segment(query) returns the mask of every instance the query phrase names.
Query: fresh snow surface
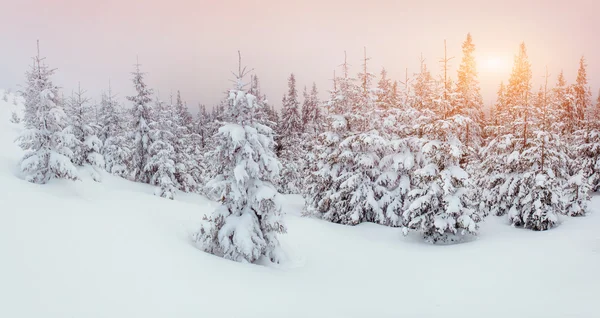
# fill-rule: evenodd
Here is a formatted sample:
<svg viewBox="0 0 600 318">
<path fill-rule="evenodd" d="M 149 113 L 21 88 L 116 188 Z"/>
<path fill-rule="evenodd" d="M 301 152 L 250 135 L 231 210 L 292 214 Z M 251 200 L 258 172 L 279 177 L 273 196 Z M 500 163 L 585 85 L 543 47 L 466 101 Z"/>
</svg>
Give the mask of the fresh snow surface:
<svg viewBox="0 0 600 318">
<path fill-rule="evenodd" d="M 302 198 L 292 194 L 284 199 L 284 210 L 289 233 L 281 239 L 290 257 L 286 264 L 265 266 L 237 263 L 201 252 L 192 245 L 190 235 L 198 228 L 203 216 L 217 205 L 198 195 L 178 193 L 175 202 L 152 195 L 155 187 L 131 182 L 103 173 L 101 183 L 94 182 L 87 168 L 80 168 L 81 181 L 53 181 L 43 186 L 23 181 L 17 168 L 22 152 L 13 142 L 22 128 L 9 122 L 12 98 L 0 102 L 0 317 L 19 318 L 108 317 L 112 318 L 285 317 L 500 317 L 600 317 L 597 305 L 600 291 L 600 197 L 595 197 L 591 206 L 595 213 L 583 218 L 563 218 L 559 227 L 543 233 L 509 227 L 504 218 L 490 217 L 484 222 L 478 239 L 464 244 L 437 246 L 424 243 L 418 235 L 402 236 L 400 229 L 368 224 L 351 227 L 301 217 Z"/>
</svg>

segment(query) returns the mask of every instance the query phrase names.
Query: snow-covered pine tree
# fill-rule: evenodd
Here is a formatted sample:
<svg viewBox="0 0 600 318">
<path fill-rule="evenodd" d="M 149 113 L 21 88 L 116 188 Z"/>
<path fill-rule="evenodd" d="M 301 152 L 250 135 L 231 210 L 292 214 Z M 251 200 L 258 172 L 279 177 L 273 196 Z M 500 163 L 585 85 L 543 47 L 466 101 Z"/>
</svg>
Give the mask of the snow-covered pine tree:
<svg viewBox="0 0 600 318">
<path fill-rule="evenodd" d="M 136 63 L 134 72 L 132 72 L 133 77 L 132 81 L 137 94 L 126 98 L 133 103 L 132 112 L 133 118 L 132 137 L 133 141 L 132 150 L 132 158 L 131 167 L 134 180 L 139 182 L 148 183 L 151 176 L 144 171 L 150 156 L 149 149 L 151 140 L 149 135 L 150 131 L 149 122 L 151 117 L 152 109 L 150 103 L 151 101 L 152 89 L 148 88 L 144 81 L 144 73 L 141 72 L 139 63 Z"/>
<path fill-rule="evenodd" d="M 404 234 L 413 229 L 422 234 L 426 241 L 433 243 L 459 241 L 465 234 L 476 235 L 478 231 L 478 224 L 483 218 L 483 214 L 472 201 L 475 195 L 471 178 L 461 165 L 462 160 L 473 153 L 461 140 L 461 135 L 466 140 L 467 127 L 475 125 L 473 119 L 466 115 L 471 115 L 467 105 L 457 100 L 462 89 L 454 89 L 452 81 L 448 76 L 449 62 L 452 58 L 447 57 L 446 49 L 442 60 L 443 74 L 440 82 L 430 84 L 430 96 L 425 99 L 433 98 L 435 107 L 431 109 L 427 107 L 421 108 L 423 123 L 417 128 L 419 137 L 416 141 L 419 150 L 411 180 L 411 189 L 406 195 L 405 209 L 402 216 Z M 459 76 L 463 75 L 471 79 L 463 79 L 465 83 L 474 84 L 473 73 L 467 75 L 459 72 Z M 466 72 L 467 65 L 460 69 Z M 468 47 L 468 51 L 474 48 Z M 469 65 L 472 69 L 475 65 Z"/>
<path fill-rule="evenodd" d="M 207 127 L 210 123 L 210 115 L 207 113 L 205 105 L 199 104 L 199 109 L 196 118 L 193 118 L 193 123 L 190 135 L 191 139 L 187 149 L 187 153 L 191 162 L 189 166 L 188 172 L 196 182 L 196 192 L 204 194 L 204 188 L 208 180 L 209 175 L 206 170 L 206 162 L 205 153 L 208 149 L 208 144 L 211 138 L 207 133 Z"/>
<path fill-rule="evenodd" d="M 304 132 L 312 136 L 318 134 L 322 125 L 321 111 L 320 107 L 320 102 L 318 96 L 318 91 L 314 82 L 309 93 L 306 87 L 304 88 L 303 97 L 304 99 L 302 109 L 302 120 Z"/>
<path fill-rule="evenodd" d="M 382 122 L 382 134 L 389 144 L 386 151 L 379 164 L 381 173 L 376 181 L 377 185 L 376 192 L 384 217 L 377 222 L 388 226 L 399 227 L 404 225 L 403 213 L 409 203 L 408 194 L 412 188 L 412 179 L 416 165 L 420 158 L 420 139 L 415 137 L 415 126 L 420 126 L 430 119 L 428 112 L 424 113 L 417 111 L 413 108 L 402 104 L 401 108 L 393 107 L 386 109 Z"/>
<path fill-rule="evenodd" d="M 466 234 L 476 235 L 478 230 L 478 224 L 484 216 L 474 205 L 471 200 L 472 185 L 468 173 L 460 167 L 460 160 L 464 154 L 465 148 L 458 137 L 469 120 L 458 114 L 444 119 L 433 119 L 422 127 L 423 137 L 419 141 L 420 152 L 412 178 L 412 188 L 407 195 L 408 203 L 402 216 L 405 235 L 410 230 L 415 230 L 422 234 L 426 241 L 434 243 L 441 242 L 452 242 L 459 239 Z"/>
<path fill-rule="evenodd" d="M 557 78 L 557 82 L 555 86 L 552 90 L 551 99 L 552 107 L 559 110 L 559 120 L 553 125 L 556 131 L 562 133 L 571 133 L 574 129 L 574 111 L 575 107 L 574 102 L 574 97 L 572 89 L 572 86 L 567 85 L 562 69 Z"/>
<path fill-rule="evenodd" d="M 511 224 L 534 230 L 546 230 L 557 225 L 559 213 L 565 213 L 565 208 L 568 203 L 564 196 L 564 186 L 569 178 L 567 166 L 568 157 L 565 143 L 561 137 L 551 130 L 550 119 L 559 117 L 560 110 L 558 105 L 549 101 L 546 96 L 548 89 L 544 88 L 544 99 L 538 102 L 539 107 L 532 107 L 531 86 L 531 67 L 527 57 L 524 42 L 516 58 L 506 95 L 506 108 L 499 110 L 504 132 L 512 132 L 497 137 L 484 149 L 482 157 L 486 159 L 482 162 L 477 185 L 484 189 L 482 201 L 487 210 L 497 215 L 507 214 Z"/>
<path fill-rule="evenodd" d="M 283 105 L 281 115 L 281 120 L 278 127 L 278 137 L 279 155 L 283 168 L 281 172 L 281 178 L 278 185 L 281 193 L 300 193 L 301 185 L 301 176 L 305 160 L 302 149 L 302 134 L 303 130 L 302 119 L 300 113 L 300 105 L 298 101 L 298 95 L 296 87 L 296 82 L 294 74 L 291 74 L 288 80 L 288 91 L 283 100 Z"/>
<path fill-rule="evenodd" d="M 408 104 L 418 110 L 435 110 L 436 108 L 434 101 L 435 95 L 433 92 L 433 88 L 434 80 L 423 59 L 421 61 L 420 72 L 416 75 L 414 80 L 412 83 L 412 90 L 411 94 L 408 98 Z"/>
<path fill-rule="evenodd" d="M 80 166 L 88 164 L 95 168 L 104 169 L 105 165 L 104 158 L 101 153 L 102 146 L 102 142 L 97 135 L 99 128 L 94 122 L 94 110 L 89 98 L 85 96 L 85 92 L 79 84 L 77 91 L 73 92 L 71 97 L 67 101 L 65 111 L 69 119 L 68 131 L 74 135 L 76 140 L 72 149 L 74 155 L 72 160 L 75 165 Z M 98 171 L 94 171 L 92 176 L 95 181 L 100 181 L 100 175 Z"/>
<path fill-rule="evenodd" d="M 397 106 L 396 98 L 395 93 L 393 89 L 393 85 L 391 81 L 387 76 L 387 71 L 383 67 L 380 73 L 380 79 L 377 84 L 377 89 L 376 94 L 377 98 L 376 100 L 377 106 L 381 109 L 386 109 Z"/>
<path fill-rule="evenodd" d="M 68 123 L 68 119 L 62 107 L 58 102 L 58 88 L 51 82 L 51 77 L 54 73 L 54 69 L 50 69 L 39 55 L 39 41 L 38 44 L 38 53 L 33 59 L 33 64 L 31 68 L 26 74 L 26 80 L 25 90 L 22 92 L 25 100 L 25 110 L 24 119 L 25 129 L 18 139 L 19 146 L 26 152 L 21 162 L 21 169 L 25 175 L 26 181 L 43 184 L 52 179 L 69 179 L 74 180 L 78 179 L 78 173 L 71 160 L 73 153 L 70 148 L 75 142 L 75 137 L 65 129 Z"/>
<path fill-rule="evenodd" d="M 501 135 L 507 133 L 506 128 L 504 124 L 508 122 L 508 118 L 503 118 L 509 114 L 507 109 L 506 96 L 506 88 L 503 81 L 501 82 L 498 89 L 496 102 L 495 102 L 490 111 L 490 118 L 488 119 L 487 124 L 484 128 L 484 133 L 487 138 L 492 139 Z"/>
<path fill-rule="evenodd" d="M 354 80 L 348 76 L 348 62 L 343 63 L 343 77 L 335 78 L 331 99 L 328 104 L 327 131 L 319 136 L 316 150 L 319 155 L 307 182 L 307 190 L 305 195 L 307 200 L 306 212 L 335 223 L 354 225 L 364 222 L 383 222 L 384 216 L 378 201 L 379 186 L 376 182 L 381 173 L 379 163 L 386 150 L 387 142 L 374 127 L 379 120 L 371 84 L 372 75 L 367 70 L 367 59 L 365 55 L 363 70 L 359 75 L 361 86 L 354 85 Z"/>
<path fill-rule="evenodd" d="M 315 83 L 313 83 L 310 94 L 305 87 L 303 94 L 304 100 L 302 110 L 302 116 L 304 132 L 302 139 L 302 146 L 305 157 L 303 168 L 300 176 L 301 181 L 302 193 L 306 190 L 308 175 L 313 171 L 315 171 L 318 147 L 317 148 L 316 141 L 318 135 L 322 133 L 324 124 L 320 101 L 319 101 L 317 88 Z"/>
<path fill-rule="evenodd" d="M 220 193 L 222 205 L 208 218 L 194 238 L 199 248 L 205 251 L 234 261 L 255 263 L 262 255 L 274 262 L 282 261 L 283 255 L 277 235 L 287 232 L 281 217 L 281 207 L 280 196 L 272 182 L 279 176 L 280 164 L 273 151 L 273 131 L 268 127 L 255 121 L 253 117 L 256 109 L 264 106 L 257 103 L 258 99 L 245 90 L 244 76 L 247 75 L 246 68 L 241 68 L 241 56 L 235 87 L 229 92 L 227 114 L 228 122 L 224 123 L 216 136 L 217 147 L 211 154 L 211 159 L 221 162 L 217 176 L 207 185 L 217 189 Z"/>
<path fill-rule="evenodd" d="M 150 144 L 148 150 L 149 157 L 144 168 L 144 173 L 150 176 L 149 183 L 156 186 L 155 195 L 170 199 L 174 199 L 177 182 L 175 175 L 176 170 L 174 158 L 176 156 L 173 144 L 175 136 L 172 132 L 175 125 L 172 120 L 173 114 L 172 107 L 169 107 L 157 97 L 152 118 L 149 125 L 150 131 Z"/>
<path fill-rule="evenodd" d="M 113 95 L 111 86 L 109 82 L 108 92 L 102 94 L 101 99 L 98 119 L 100 127 L 99 137 L 103 145 L 101 152 L 105 160 L 105 169 L 110 173 L 125 178 L 129 177 L 132 152 L 130 139 L 126 135 L 128 122 L 124 115 L 126 115 L 125 111 L 120 106 L 115 95 Z"/>
<path fill-rule="evenodd" d="M 576 82 L 573 88 L 575 97 L 575 102 L 576 108 L 574 113 L 576 118 L 579 122 L 581 127 L 584 121 L 584 116 L 587 111 L 592 105 L 592 96 L 590 87 L 588 86 L 587 71 L 586 69 L 587 65 L 585 58 L 582 56 L 579 62 L 579 67 Z"/>
<path fill-rule="evenodd" d="M 470 32 L 462 45 L 463 57 L 458 70 L 458 75 L 456 87 L 458 107 L 457 108 L 459 114 L 471 119 L 472 123 L 466 125 L 466 129 L 460 138 L 463 143 L 467 148 L 471 147 L 477 151 L 479 146 L 482 142 L 482 130 L 484 125 L 483 102 L 480 91 L 476 65 L 474 54 L 475 50 L 475 46 L 472 40 Z"/>
<path fill-rule="evenodd" d="M 172 127 L 170 131 L 174 136 L 172 146 L 174 147 L 175 175 L 178 187 L 181 191 L 188 192 L 196 192 L 199 188 L 198 184 L 202 180 L 194 178 L 192 171 L 196 172 L 201 170 L 202 159 L 196 156 L 200 152 L 197 148 L 201 146 L 198 144 L 199 138 L 193 131 L 193 118 L 182 100 L 180 92 L 178 91 L 175 105 L 170 105 L 171 113 L 173 120 L 171 121 Z"/>
</svg>

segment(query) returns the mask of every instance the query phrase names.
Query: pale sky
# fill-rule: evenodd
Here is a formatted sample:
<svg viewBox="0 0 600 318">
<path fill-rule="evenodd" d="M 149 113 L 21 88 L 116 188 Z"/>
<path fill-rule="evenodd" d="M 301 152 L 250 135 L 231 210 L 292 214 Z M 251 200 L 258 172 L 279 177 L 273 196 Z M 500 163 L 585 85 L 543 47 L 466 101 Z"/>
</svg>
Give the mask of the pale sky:
<svg viewBox="0 0 600 318">
<path fill-rule="evenodd" d="M 443 55 L 443 40 L 447 39 L 449 56 L 453 56 L 451 74 L 454 79 L 461 56 L 460 46 L 468 32 L 472 34 L 476 47 L 480 81 L 485 103 L 491 104 L 500 81 L 508 79 L 513 57 L 521 41 L 525 41 L 533 68 L 535 90 L 541 83 L 547 65 L 552 76 L 550 82 L 554 84 L 559 71 L 563 68 L 568 81 L 575 81 L 579 57 L 585 55 L 588 62 L 588 74 L 595 97 L 600 85 L 600 0 L 510 0 L 494 1 L 456 0 L 452 1 L 316 0 L 293 1 L 277 0 L 252 1 L 150 0 L 2 0 L 0 9 L 0 87 L 16 89 L 24 82 L 24 75 L 35 52 L 36 38 L 41 41 L 41 52 L 50 66 L 58 69 L 55 79 L 67 95 L 79 83 L 96 99 L 111 79 L 114 90 L 126 105 L 124 97 L 132 93 L 130 74 L 137 55 L 151 87 L 159 91 L 163 99 L 178 88 L 193 111 L 199 101 L 211 107 L 224 97 L 223 92 L 230 88 L 231 71 L 237 68 L 237 49 L 242 51 L 244 63 L 255 70 L 270 101 L 279 106 L 290 73 L 294 72 L 301 87 L 315 81 L 324 98 L 330 87 L 333 70 L 342 63 L 345 49 L 354 72 L 358 73 L 364 45 L 371 59 L 370 71 L 378 74 L 384 65 L 392 78 L 402 80 L 406 67 L 411 75 L 418 71 L 421 52 L 433 74 L 440 74 L 439 60 Z"/>
</svg>

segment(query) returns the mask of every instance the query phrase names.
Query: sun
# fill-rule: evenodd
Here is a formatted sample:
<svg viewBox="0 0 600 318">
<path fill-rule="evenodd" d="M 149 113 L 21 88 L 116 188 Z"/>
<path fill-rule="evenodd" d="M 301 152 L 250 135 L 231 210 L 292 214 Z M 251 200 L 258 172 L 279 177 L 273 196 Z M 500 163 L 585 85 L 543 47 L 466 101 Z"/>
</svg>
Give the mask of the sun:
<svg viewBox="0 0 600 318">
<path fill-rule="evenodd" d="M 482 63 L 482 69 L 488 72 L 493 72 L 497 73 L 504 72 L 509 68 L 509 64 L 507 60 L 498 56 L 491 56 L 483 58 Z"/>
</svg>

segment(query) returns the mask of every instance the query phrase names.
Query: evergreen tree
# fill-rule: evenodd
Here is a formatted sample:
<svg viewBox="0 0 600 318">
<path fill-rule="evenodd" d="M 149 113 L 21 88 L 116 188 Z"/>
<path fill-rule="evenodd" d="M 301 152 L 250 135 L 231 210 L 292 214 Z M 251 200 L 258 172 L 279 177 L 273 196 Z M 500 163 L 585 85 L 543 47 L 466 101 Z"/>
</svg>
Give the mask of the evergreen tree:
<svg viewBox="0 0 600 318">
<path fill-rule="evenodd" d="M 175 175 L 177 185 L 180 190 L 186 192 L 196 192 L 199 188 L 198 184 L 203 181 L 194 177 L 201 169 L 202 160 L 196 156 L 199 152 L 197 148 L 201 146 L 198 143 L 199 137 L 192 131 L 193 125 L 193 119 L 187 108 L 183 102 L 179 90 L 178 92 L 175 106 L 170 105 L 170 112 L 172 120 L 169 121 L 170 125 L 169 132 L 173 135 L 172 146 L 174 147 Z"/>
<path fill-rule="evenodd" d="M 87 164 L 100 168 L 104 168 L 104 159 L 101 153 L 102 142 L 97 135 L 98 128 L 94 121 L 95 114 L 89 98 L 85 97 L 85 92 L 79 87 L 67 102 L 65 111 L 69 119 L 69 124 L 68 129 L 76 138 L 73 150 L 74 155 L 72 160 L 75 165 L 80 166 Z M 96 171 L 93 176 L 96 181 L 101 180 L 99 175 Z"/>
<path fill-rule="evenodd" d="M 27 181 L 43 184 L 52 179 L 69 179 L 74 180 L 78 179 L 77 171 L 71 160 L 73 153 L 71 149 L 75 142 L 75 138 L 72 133 L 65 129 L 68 123 L 68 119 L 58 99 L 58 89 L 50 80 L 55 71 L 49 68 L 40 57 L 38 48 L 38 55 L 33 58 L 33 64 L 30 71 L 26 72 L 26 84 L 23 93 L 25 101 L 25 112 L 24 117 L 25 129 L 18 139 L 18 143 L 25 153 L 20 165 Z"/>
<path fill-rule="evenodd" d="M 176 137 L 172 132 L 174 124 L 172 120 L 173 111 L 161 101 L 157 98 L 154 109 L 154 115 L 149 125 L 150 131 L 150 144 L 148 148 L 149 156 L 143 172 L 149 176 L 149 183 L 158 186 L 154 194 L 169 199 L 174 199 L 177 181 L 175 176 L 176 170 L 174 158 L 177 157 L 173 146 L 173 142 Z"/>
<path fill-rule="evenodd" d="M 219 191 L 222 204 L 205 223 L 194 237 L 199 248 L 205 251 L 222 257 L 240 262 L 256 262 L 262 255 L 274 262 L 279 262 L 283 256 L 277 235 L 286 232 L 281 216 L 281 207 L 280 196 L 272 182 L 279 176 L 280 164 L 273 151 L 273 131 L 267 126 L 259 123 L 253 119 L 256 109 L 264 106 L 257 103 L 258 99 L 245 90 L 243 79 L 247 70 L 241 68 L 241 61 L 236 84 L 229 93 L 228 102 L 228 121 L 222 125 L 216 137 L 217 146 L 210 159 L 221 162 L 217 176 L 207 185 L 215 188 Z"/>
<path fill-rule="evenodd" d="M 421 157 L 418 163 L 418 167 L 414 172 L 413 184 L 412 189 L 407 196 L 410 202 L 403 214 L 405 233 L 409 229 L 417 230 L 424 236 L 427 241 L 434 243 L 452 241 L 465 234 L 477 234 L 478 224 L 482 219 L 482 215 L 473 207 L 470 195 L 471 187 L 469 175 L 460 167 L 459 162 L 465 149 L 458 139 L 458 132 L 464 129 L 465 122 L 461 116 L 454 116 L 444 120 L 436 120 L 424 126 L 425 138 L 420 141 Z"/>
<path fill-rule="evenodd" d="M 456 88 L 458 95 L 458 113 L 470 119 L 473 123 L 467 123 L 464 135 L 461 134 L 461 141 L 467 146 L 479 146 L 482 141 L 482 128 L 484 124 L 483 103 L 480 91 L 475 59 L 474 57 L 475 47 L 470 32 L 462 46 L 463 56 L 461 63 L 458 70 L 458 78 Z"/>
<path fill-rule="evenodd" d="M 387 71 L 383 67 L 380 75 L 380 79 L 377 85 L 377 98 L 376 102 L 379 108 L 384 109 L 397 106 L 396 103 L 396 98 L 393 85 L 391 81 L 387 76 Z"/>
<path fill-rule="evenodd" d="M 307 214 L 315 215 L 332 222 L 353 225 L 363 222 L 383 222 L 384 216 L 378 201 L 380 192 L 377 180 L 381 173 L 379 164 L 387 146 L 386 140 L 372 126 L 379 121 L 374 97 L 370 88 L 371 75 L 366 68 L 367 57 L 364 58 L 363 72 L 359 74 L 362 86 L 354 86 L 354 80 L 348 76 L 348 62 L 343 63 L 343 76 L 335 79 L 334 86 L 328 106 L 327 131 L 319 136 L 315 147 L 317 155 L 316 162 L 311 169 L 306 186 Z"/>
<path fill-rule="evenodd" d="M 547 82 L 549 75 L 546 75 L 546 85 L 536 98 L 530 97 L 531 79 L 531 70 L 523 43 L 516 58 L 507 93 L 507 109 L 502 111 L 506 133 L 493 139 L 481 154 L 484 160 L 480 166 L 478 184 L 482 191 L 482 209 L 497 215 L 507 214 L 511 224 L 534 230 L 546 230 L 558 224 L 558 214 L 562 213 L 575 215 L 577 210 L 585 207 L 584 200 L 579 200 L 583 197 L 578 193 L 581 183 L 570 177 L 568 166 L 568 150 L 564 140 L 552 128 L 559 119 L 563 109 L 561 103 L 551 102 L 548 97 Z"/>
<path fill-rule="evenodd" d="M 303 130 L 302 119 L 300 116 L 300 106 L 298 100 L 298 94 L 296 88 L 296 82 L 294 74 L 291 74 L 288 80 L 288 91 L 283 100 L 282 116 L 278 128 L 278 135 L 279 157 L 283 166 L 279 187 L 282 193 L 299 193 L 301 188 L 300 179 L 304 163 L 304 159 L 302 153 L 302 134 Z"/>
<path fill-rule="evenodd" d="M 99 112 L 99 123 L 100 127 L 99 138 L 103 145 L 101 152 L 105 160 L 105 168 L 108 172 L 125 178 L 129 176 L 132 152 L 130 141 L 126 134 L 128 124 L 125 111 L 120 107 L 109 83 L 108 91 L 102 94 Z"/>
<path fill-rule="evenodd" d="M 150 129 L 149 125 L 152 110 L 150 104 L 151 100 L 152 90 L 148 88 L 144 81 L 144 74 L 140 69 L 140 64 L 136 64 L 134 72 L 132 72 L 133 77 L 132 80 L 137 94 L 126 98 L 133 103 L 132 114 L 133 112 L 133 133 L 132 162 L 131 166 L 133 176 L 135 181 L 146 183 L 150 182 L 150 175 L 145 172 L 145 168 L 150 157 L 149 150 L 151 140 L 150 137 Z"/>
<path fill-rule="evenodd" d="M 308 134 L 313 136 L 319 132 L 321 128 L 322 124 L 322 116 L 320 102 L 318 96 L 318 91 L 315 83 L 314 82 L 311 89 L 308 93 L 306 86 L 303 93 L 304 100 L 302 108 L 302 121 L 304 132 Z"/>
<path fill-rule="evenodd" d="M 575 112 L 574 97 L 572 87 L 567 85 L 562 69 L 557 78 L 557 82 L 552 91 L 552 106 L 560 111 L 560 116 L 559 120 L 560 126 L 556 125 L 554 127 L 556 131 L 561 133 L 572 132 L 575 126 Z"/>
<path fill-rule="evenodd" d="M 531 119 L 530 109 L 531 87 L 531 80 L 532 76 L 531 65 L 528 59 L 525 43 L 521 43 L 519 51 L 514 60 L 514 64 L 507 88 L 506 95 L 506 108 L 501 115 L 503 119 L 506 118 L 505 125 L 509 125 L 509 131 L 515 135 L 519 131 L 526 144 L 527 139 L 528 129 Z"/>
<path fill-rule="evenodd" d="M 413 83 L 412 95 L 408 97 L 408 104 L 418 110 L 435 110 L 436 106 L 434 101 L 435 97 L 434 90 L 434 80 L 430 72 L 427 68 L 427 66 L 422 60 L 420 73 L 417 74 Z"/>
<path fill-rule="evenodd" d="M 584 57 L 582 56 L 579 63 L 578 75 L 577 76 L 576 83 L 573 88 L 575 97 L 575 101 L 576 109 L 574 112 L 575 117 L 581 124 L 584 120 L 584 115 L 592 105 L 592 97 L 590 88 L 588 85 L 587 73 L 586 69 L 587 65 Z"/>
</svg>

